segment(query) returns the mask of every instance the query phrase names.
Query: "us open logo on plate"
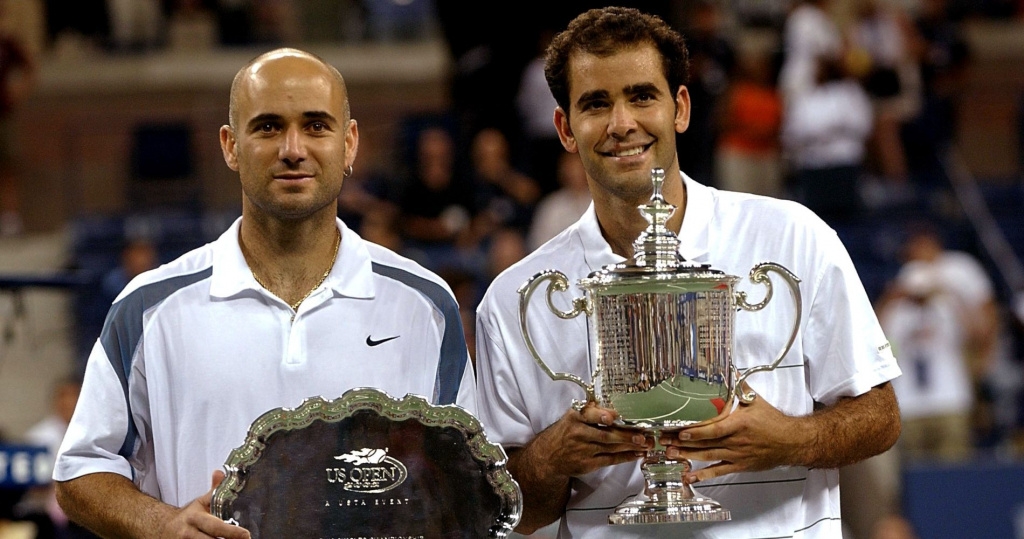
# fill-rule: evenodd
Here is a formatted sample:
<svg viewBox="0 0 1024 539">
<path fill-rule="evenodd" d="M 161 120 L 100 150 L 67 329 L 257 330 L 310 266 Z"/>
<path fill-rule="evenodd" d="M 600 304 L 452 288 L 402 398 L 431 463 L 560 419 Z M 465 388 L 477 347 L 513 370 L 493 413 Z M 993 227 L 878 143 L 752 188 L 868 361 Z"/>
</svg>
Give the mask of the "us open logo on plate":
<svg viewBox="0 0 1024 539">
<path fill-rule="evenodd" d="M 362 448 L 333 458 L 344 463 L 337 467 L 327 468 L 327 479 L 329 483 L 338 484 L 346 491 L 361 493 L 383 493 L 398 487 L 406 480 L 408 473 L 406 466 L 396 459 L 387 455 L 388 448 L 380 449 Z"/>
</svg>

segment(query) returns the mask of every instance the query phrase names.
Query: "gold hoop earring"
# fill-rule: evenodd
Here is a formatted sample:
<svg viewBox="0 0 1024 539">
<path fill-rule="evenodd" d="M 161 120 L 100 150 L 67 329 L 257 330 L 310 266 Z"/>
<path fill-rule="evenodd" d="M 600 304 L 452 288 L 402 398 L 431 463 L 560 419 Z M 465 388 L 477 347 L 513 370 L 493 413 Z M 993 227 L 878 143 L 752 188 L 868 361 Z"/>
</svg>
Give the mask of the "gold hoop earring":
<svg viewBox="0 0 1024 539">
<path fill-rule="evenodd" d="M 348 165 L 344 172 L 344 177 L 349 177 L 354 173 L 354 169 L 352 164 Z"/>
</svg>

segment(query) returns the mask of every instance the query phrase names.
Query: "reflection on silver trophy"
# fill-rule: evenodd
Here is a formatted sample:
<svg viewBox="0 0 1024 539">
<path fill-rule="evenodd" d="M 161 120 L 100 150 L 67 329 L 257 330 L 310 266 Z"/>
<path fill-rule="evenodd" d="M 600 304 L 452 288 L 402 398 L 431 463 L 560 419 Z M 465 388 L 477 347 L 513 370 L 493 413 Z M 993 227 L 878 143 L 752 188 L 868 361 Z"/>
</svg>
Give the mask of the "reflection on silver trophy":
<svg viewBox="0 0 1024 539">
<path fill-rule="evenodd" d="M 701 264 L 684 261 L 679 253 L 679 239 L 665 224 L 676 208 L 663 199 L 664 170 L 652 169 L 653 194 L 649 203 L 638 208 L 650 226 L 635 240 L 633 259 L 604 267 L 576 283 L 586 294 L 573 300 L 570 312 L 554 306 L 552 293 L 568 291 L 568 278 L 561 271 L 547 270 L 532 277 L 519 289 L 521 330 L 526 344 L 538 364 L 552 380 L 567 380 L 582 386 L 587 400 L 572 403 L 579 410 L 590 401 L 619 412 L 618 425 L 643 430 L 652 437 L 728 413 L 736 402 L 751 402 L 756 396 L 744 390 L 744 381 L 754 373 L 775 370 L 795 341 L 800 322 L 801 302 L 797 276 L 778 264 L 765 261 L 750 270 L 750 281 L 766 286 L 765 298 L 759 303 L 748 303 L 745 292 L 733 290 L 740 278 Z M 682 478 L 691 468 L 690 461 L 668 459 L 663 446 L 656 445 L 641 463 L 646 482 L 644 495 L 620 505 L 609 517 L 611 524 L 630 524 L 730 520 L 730 512 L 712 499 L 697 494 Z M 527 309 L 534 290 L 547 281 L 547 307 L 560 319 L 571 319 L 584 313 L 588 316 L 593 371 L 591 384 L 575 373 L 552 372 L 535 348 L 528 327 Z M 796 315 L 788 342 L 771 363 L 739 371 L 732 362 L 736 310 L 757 311 L 765 307 L 774 295 L 769 271 L 781 276 L 793 293 Z"/>
</svg>

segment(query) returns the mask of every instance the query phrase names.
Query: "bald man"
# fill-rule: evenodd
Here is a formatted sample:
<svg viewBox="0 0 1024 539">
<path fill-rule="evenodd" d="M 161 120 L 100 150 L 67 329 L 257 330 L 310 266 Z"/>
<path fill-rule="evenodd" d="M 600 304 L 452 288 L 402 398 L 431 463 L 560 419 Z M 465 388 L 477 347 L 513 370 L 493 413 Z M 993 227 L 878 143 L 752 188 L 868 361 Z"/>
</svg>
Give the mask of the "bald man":
<svg viewBox="0 0 1024 539">
<path fill-rule="evenodd" d="M 436 404 L 456 404 L 475 412 L 475 387 L 458 308 L 450 289 L 438 276 L 382 247 L 365 241 L 337 218 L 337 200 L 345 177 L 351 174 L 359 140 L 356 121 L 351 118 L 346 87 L 340 72 L 322 60 L 298 49 L 278 49 L 259 56 L 239 71 L 231 87 L 228 124 L 219 130 L 225 164 L 240 175 L 243 214 L 219 239 L 132 280 L 115 300 L 89 360 L 79 404 L 60 451 L 54 475 L 61 505 L 71 518 L 105 537 L 250 537 L 246 530 L 224 523 L 209 513 L 212 488 L 223 478 L 222 467 L 232 449 L 241 446 L 252 421 L 274 407 L 295 407 L 311 395 L 334 399 L 353 387 L 376 387 L 394 396 L 417 394 Z"/>
</svg>

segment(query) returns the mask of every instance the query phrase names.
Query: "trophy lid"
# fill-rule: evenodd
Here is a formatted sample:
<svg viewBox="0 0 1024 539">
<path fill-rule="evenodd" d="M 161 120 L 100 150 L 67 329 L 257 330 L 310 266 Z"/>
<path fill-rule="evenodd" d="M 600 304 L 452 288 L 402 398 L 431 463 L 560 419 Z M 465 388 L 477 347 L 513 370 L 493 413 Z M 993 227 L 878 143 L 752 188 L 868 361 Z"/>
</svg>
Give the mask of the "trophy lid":
<svg viewBox="0 0 1024 539">
<path fill-rule="evenodd" d="M 650 201 L 646 204 L 638 206 L 640 213 L 649 224 L 633 243 L 634 251 L 633 257 L 621 263 L 607 265 L 588 276 L 580 284 L 606 284 L 626 280 L 668 279 L 674 281 L 732 281 L 734 277 L 725 275 L 722 271 L 711 268 L 710 264 L 686 261 L 679 252 L 680 241 L 678 236 L 665 225 L 677 208 L 666 201 L 663 195 L 665 172 L 663 168 L 654 168 L 651 172 L 653 191 Z"/>
</svg>

